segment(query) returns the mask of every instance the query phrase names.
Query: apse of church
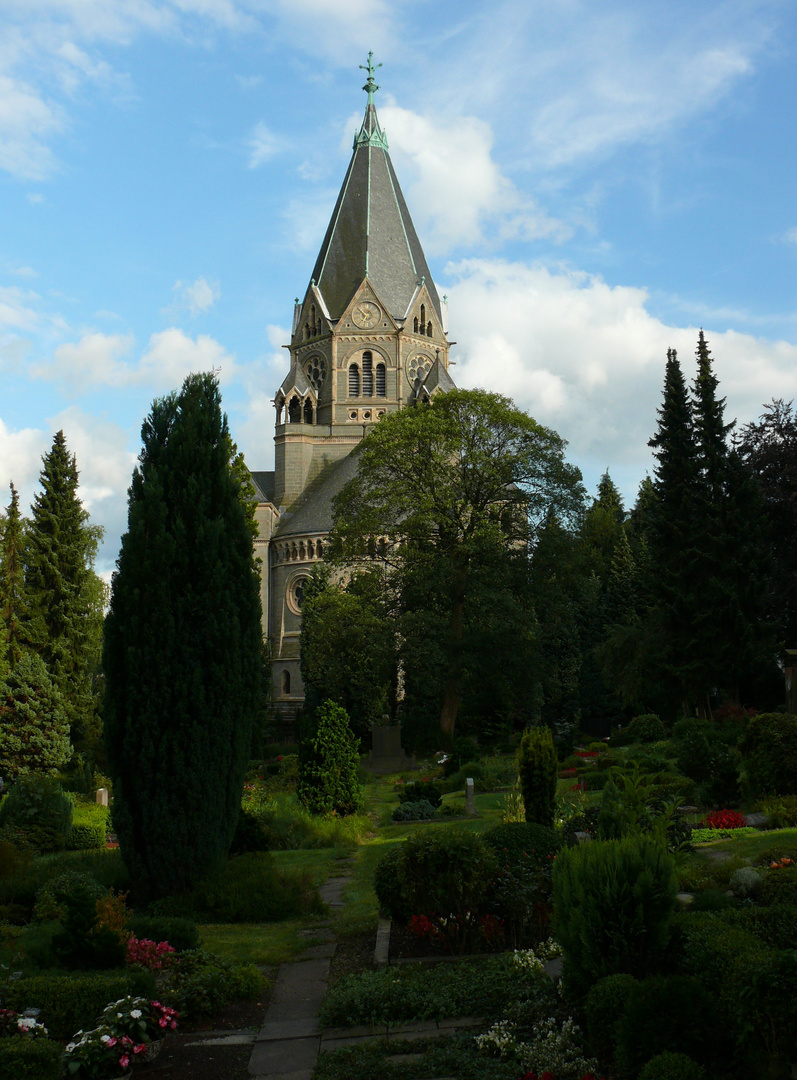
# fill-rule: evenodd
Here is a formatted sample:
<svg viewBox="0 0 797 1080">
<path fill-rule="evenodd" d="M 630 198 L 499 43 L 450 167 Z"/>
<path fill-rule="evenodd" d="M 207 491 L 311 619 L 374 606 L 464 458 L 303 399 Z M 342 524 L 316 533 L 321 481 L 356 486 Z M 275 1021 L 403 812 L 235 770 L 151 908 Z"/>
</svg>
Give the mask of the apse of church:
<svg viewBox="0 0 797 1080">
<path fill-rule="evenodd" d="M 446 302 L 439 298 L 390 158 L 386 133 L 381 129 L 374 104 L 376 67 L 369 52 L 364 89 L 368 96 L 363 122 L 354 139 L 352 156 L 304 297 L 295 301 L 290 346 L 290 368 L 274 399 L 276 414 L 274 472 L 252 472 L 258 495 L 256 555 L 260 558 L 263 629 L 272 646 L 274 704 L 286 719 L 293 719 L 305 696 L 298 662 L 303 588 L 313 564 L 323 555 L 324 543 L 332 525 L 332 501 L 357 468 L 351 450 L 385 414 L 426 400 L 451 388 Z"/>
</svg>

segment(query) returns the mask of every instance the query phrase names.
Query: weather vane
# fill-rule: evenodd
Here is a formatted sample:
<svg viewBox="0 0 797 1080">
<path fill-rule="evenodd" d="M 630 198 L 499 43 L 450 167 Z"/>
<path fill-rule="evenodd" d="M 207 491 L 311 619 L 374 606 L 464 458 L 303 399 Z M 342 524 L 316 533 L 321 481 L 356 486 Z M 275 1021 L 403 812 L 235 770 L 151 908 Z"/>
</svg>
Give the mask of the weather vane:
<svg viewBox="0 0 797 1080">
<path fill-rule="evenodd" d="M 376 65 L 373 64 L 373 52 L 369 50 L 368 57 L 368 61 L 367 65 L 359 65 L 360 69 L 366 70 L 368 74 L 368 78 L 366 83 L 362 89 L 368 93 L 368 104 L 373 104 L 373 95 L 380 87 L 374 82 L 374 76 L 377 69 L 383 66 L 381 63 Z"/>
</svg>

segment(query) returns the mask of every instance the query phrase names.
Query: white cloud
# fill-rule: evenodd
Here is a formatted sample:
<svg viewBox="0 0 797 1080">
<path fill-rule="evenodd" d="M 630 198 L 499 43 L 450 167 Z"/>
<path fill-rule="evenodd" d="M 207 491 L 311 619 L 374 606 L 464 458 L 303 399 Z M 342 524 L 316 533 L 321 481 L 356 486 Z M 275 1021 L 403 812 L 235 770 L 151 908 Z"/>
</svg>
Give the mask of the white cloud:
<svg viewBox="0 0 797 1080">
<path fill-rule="evenodd" d="M 184 283 L 178 280 L 174 286 L 174 290 L 182 301 L 187 305 L 192 315 L 203 313 L 211 309 L 220 295 L 220 288 L 218 282 L 209 283 L 203 276 L 191 284 Z"/>
<path fill-rule="evenodd" d="M 41 455 L 46 451 L 49 440 L 47 434 L 34 428 L 12 429 L 0 418 L 0 506 L 5 508 L 10 501 L 10 490 L 9 485 L 13 481 L 20 494 L 22 507 L 29 505 L 41 466 Z"/>
<path fill-rule="evenodd" d="M 792 244 L 797 246 L 797 226 L 786 231 L 783 236 L 783 240 L 787 243 Z"/>
<path fill-rule="evenodd" d="M 17 330 L 31 330 L 39 323 L 40 317 L 34 306 L 40 299 L 39 295 L 31 291 L 25 291 L 17 287 L 0 287 L 0 334 L 10 329 Z"/>
<path fill-rule="evenodd" d="M 540 422 L 555 429 L 570 442 L 569 455 L 583 466 L 601 471 L 607 465 L 634 474 L 634 486 L 652 462 L 646 443 L 655 430 L 668 346 L 677 348 L 687 379 L 693 379 L 697 327 L 667 326 L 647 311 L 648 295 L 644 289 L 614 286 L 584 273 L 489 260 L 468 260 L 448 266 L 451 325 L 459 343 L 452 375 L 461 386 L 479 386 L 508 395 Z M 764 403 L 774 397 L 797 397 L 797 345 L 729 331 L 716 333 L 705 327 L 722 393 L 728 399 L 727 416 L 745 422 L 758 416 Z"/>
<path fill-rule="evenodd" d="M 177 388 L 188 374 L 216 370 L 221 384 L 229 383 L 236 369 L 235 358 L 225 350 L 223 346 L 208 335 L 199 335 L 195 340 L 178 328 L 173 327 L 150 336 L 148 351 L 141 358 L 136 380 L 168 389 Z"/>
<path fill-rule="evenodd" d="M 0 73 L 0 168 L 19 178 L 35 180 L 40 180 L 50 174 L 54 167 L 55 159 L 45 140 L 62 131 L 65 125 L 65 117 L 61 108 L 54 103 L 45 101 L 35 88 L 22 81 Z"/>
<path fill-rule="evenodd" d="M 277 137 L 272 133 L 264 122 L 259 122 L 255 126 L 246 144 L 250 151 L 249 160 L 249 169 L 255 169 L 278 154 L 280 149 L 280 143 Z"/>
<path fill-rule="evenodd" d="M 488 124 L 472 116 L 439 119 L 421 115 L 395 105 L 388 105 L 379 111 L 400 175 L 409 177 L 409 202 L 414 207 L 429 253 L 450 251 L 458 246 L 479 244 L 485 240 L 505 240 L 516 237 L 528 240 L 543 237 L 565 240 L 573 230 L 564 223 L 547 216 L 530 197 L 522 195 L 493 160 L 493 135 Z"/>
<path fill-rule="evenodd" d="M 229 382 L 235 370 L 235 360 L 222 345 L 207 335 L 199 335 L 195 340 L 178 328 L 172 327 L 150 336 L 147 350 L 136 363 L 127 360 L 133 350 L 134 342 L 132 335 L 110 335 L 97 332 L 86 333 L 78 342 L 62 344 L 56 347 L 51 361 L 34 366 L 31 373 L 36 377 L 58 381 L 71 396 L 102 386 L 121 388 L 137 386 L 146 387 L 152 394 L 161 394 L 179 386 L 187 375 L 193 372 L 218 370 L 221 383 Z"/>
</svg>

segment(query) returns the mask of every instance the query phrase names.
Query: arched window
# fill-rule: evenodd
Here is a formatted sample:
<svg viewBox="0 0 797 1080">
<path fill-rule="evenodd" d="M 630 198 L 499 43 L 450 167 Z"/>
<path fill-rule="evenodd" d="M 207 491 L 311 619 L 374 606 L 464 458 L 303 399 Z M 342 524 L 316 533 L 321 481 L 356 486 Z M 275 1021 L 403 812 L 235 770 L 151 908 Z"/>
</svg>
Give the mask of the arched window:
<svg viewBox="0 0 797 1080">
<path fill-rule="evenodd" d="M 422 335 L 424 332 L 424 328 L 426 323 L 425 306 L 422 304 L 420 308 L 420 320 L 421 326 L 420 331 Z"/>
<path fill-rule="evenodd" d="M 303 416 L 304 424 L 313 424 L 313 411 L 312 402 L 308 399 L 304 402 Z"/>
<path fill-rule="evenodd" d="M 360 376 L 359 369 L 356 364 L 351 364 L 349 368 L 348 379 L 348 393 L 349 397 L 360 397 Z"/>
<path fill-rule="evenodd" d="M 315 337 L 318 331 L 316 320 L 316 310 L 313 304 L 311 307 L 311 315 L 310 324 L 312 333 Z"/>
<path fill-rule="evenodd" d="M 301 422 L 301 403 L 298 397 L 294 396 L 289 402 L 288 411 L 288 423 L 297 423 Z"/>
<path fill-rule="evenodd" d="M 415 316 L 413 326 L 414 332 L 417 333 L 419 329 L 419 321 L 417 316 Z"/>
<path fill-rule="evenodd" d="M 427 323 L 427 328 L 426 332 L 427 336 L 431 337 L 432 335 L 432 325 L 431 321 Z"/>
<path fill-rule="evenodd" d="M 378 363 L 376 367 L 376 395 L 383 397 L 386 395 L 386 369 L 384 363 Z"/>
<path fill-rule="evenodd" d="M 362 395 L 365 397 L 373 397 L 373 365 L 372 354 L 369 350 L 363 353 L 362 362 L 363 367 L 362 374 Z"/>
<path fill-rule="evenodd" d="M 291 692 L 291 681 L 290 672 L 287 670 L 283 670 L 282 675 L 282 696 L 289 696 Z"/>
</svg>

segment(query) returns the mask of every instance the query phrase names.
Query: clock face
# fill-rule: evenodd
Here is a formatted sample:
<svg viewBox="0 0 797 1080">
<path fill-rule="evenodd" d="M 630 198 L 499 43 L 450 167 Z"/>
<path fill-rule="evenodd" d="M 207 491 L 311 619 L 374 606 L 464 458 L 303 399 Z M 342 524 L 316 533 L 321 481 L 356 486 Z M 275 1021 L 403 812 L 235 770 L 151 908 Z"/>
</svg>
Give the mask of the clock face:
<svg viewBox="0 0 797 1080">
<path fill-rule="evenodd" d="M 352 319 L 356 326 L 362 329 L 369 329 L 376 325 L 381 316 L 381 309 L 375 304 L 367 300 L 356 305 L 352 313 Z"/>
</svg>

